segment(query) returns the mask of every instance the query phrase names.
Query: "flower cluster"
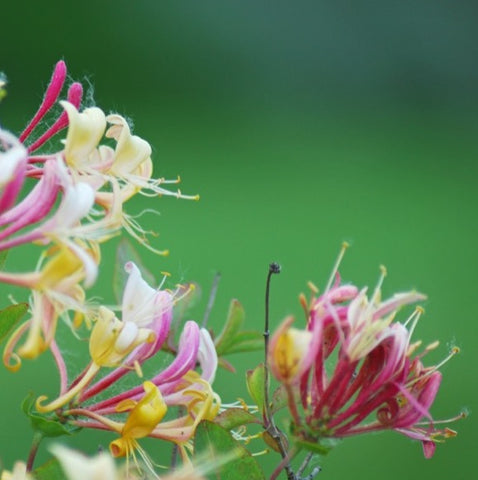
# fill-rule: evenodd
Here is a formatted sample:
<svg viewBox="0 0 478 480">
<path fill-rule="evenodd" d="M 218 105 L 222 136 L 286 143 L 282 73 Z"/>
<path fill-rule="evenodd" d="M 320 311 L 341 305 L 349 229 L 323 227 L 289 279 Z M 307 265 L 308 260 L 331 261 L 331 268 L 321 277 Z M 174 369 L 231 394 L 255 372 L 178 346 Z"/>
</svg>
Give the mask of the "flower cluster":
<svg viewBox="0 0 478 480">
<path fill-rule="evenodd" d="M 318 442 L 325 438 L 340 438 L 378 430 L 391 429 L 422 442 L 426 459 L 432 457 L 437 442 L 457 434 L 448 428 L 439 428 L 429 412 L 438 390 L 442 377 L 439 369 L 444 362 L 426 368 L 422 362 L 423 355 L 437 347 L 438 342 L 433 343 L 417 354 L 421 342 L 411 343 L 411 336 L 423 309 L 418 306 L 403 324 L 394 320 L 400 308 L 425 299 L 424 295 L 414 291 L 399 293 L 386 300 L 381 300 L 380 288 L 386 272 L 383 268 L 381 278 L 371 297 L 367 297 L 367 288 L 359 289 L 352 285 L 343 285 L 338 273 L 322 295 L 318 296 L 316 288 L 312 286 L 312 297 L 308 302 L 302 294 L 301 302 L 306 314 L 307 326 L 303 330 L 292 327 L 293 317 L 287 318 L 271 338 L 269 360 L 273 374 L 284 386 L 287 392 L 293 434 L 298 442 Z M 456 347 L 451 350 L 450 356 L 459 352 Z"/>
<path fill-rule="evenodd" d="M 121 386 L 120 379 L 127 374 L 137 372 L 142 377 L 141 365 L 160 350 L 169 334 L 174 298 L 171 292 L 150 287 L 143 279 L 137 267 L 130 261 L 125 268 L 129 275 L 124 291 L 122 306 L 122 319 L 118 319 L 112 310 L 100 306 L 99 315 L 90 334 L 89 347 L 91 361 L 77 378 L 69 382 L 65 361 L 59 349 L 54 352 L 61 378 L 60 396 L 47 404 L 45 395 L 36 400 L 36 410 L 41 413 L 53 412 L 75 426 L 115 431 L 121 437 L 110 444 L 111 453 L 116 457 L 133 455 L 137 449 L 147 462 L 147 457 L 139 446 L 137 439 L 149 436 L 163 439 L 176 443 L 184 457 L 197 424 L 203 419 L 213 419 L 219 410 L 220 400 L 211 387 L 217 369 L 217 357 L 212 340 L 207 330 L 201 328 L 193 321 L 186 322 L 180 339 L 177 353 L 171 364 L 140 385 L 117 392 Z M 186 414 L 178 419 L 162 422 L 170 406 L 184 406 Z M 94 383 L 93 381 L 101 370 L 110 367 L 115 367 Z M 97 398 L 114 385 L 115 395 L 107 394 L 107 398 L 102 400 Z M 126 414 L 124 421 L 117 421 L 118 414 Z M 203 372 L 199 375 L 195 369 L 197 362 Z"/>
<path fill-rule="evenodd" d="M 197 198 L 166 190 L 162 185 L 179 182 L 152 177 L 151 147 L 145 140 L 132 134 L 126 120 L 119 115 L 105 115 L 99 107 L 92 107 L 80 110 L 83 89 L 80 83 L 74 83 L 69 87 L 66 100 L 59 101 L 63 111 L 45 131 L 41 132 L 44 118 L 56 103 L 63 87 L 67 73 L 65 63 L 61 60 L 56 66 L 42 103 L 33 118 L 18 138 L 0 127 L 0 161 L 2 165 L 0 176 L 0 252 L 23 245 L 41 245 L 42 249 L 36 269 L 22 273 L 0 272 L 0 281 L 31 289 L 31 318 L 14 332 L 5 350 L 3 363 L 12 370 L 18 370 L 23 358 L 35 358 L 49 347 L 54 340 L 58 318 L 74 311 L 73 327 L 78 327 L 84 317 L 90 322 L 90 312 L 86 305 L 84 288 L 93 285 L 97 276 L 100 259 L 100 245 L 124 229 L 154 252 L 165 254 L 148 244 L 146 233 L 131 215 L 125 212 L 125 203 L 137 193 L 148 195 L 173 195 L 183 198 Z M 37 153 L 64 128 L 68 129 L 59 151 Z M 116 144 L 114 148 L 101 142 L 110 139 Z M 29 190 L 21 199 L 22 187 Z"/>
<path fill-rule="evenodd" d="M 304 329 L 293 328 L 294 317 L 286 318 L 269 341 L 268 299 L 271 274 L 280 272 L 279 264 L 271 264 L 267 283 L 264 343 L 260 332 L 242 330 L 245 314 L 239 302 L 233 299 L 223 330 L 216 337 L 193 321 L 178 322 L 176 306 L 194 287 L 177 286 L 174 290 L 165 288 L 167 273 L 158 287 L 145 280 L 137 262 L 126 261 L 122 297 L 117 306 L 100 305 L 87 299 L 87 290 L 94 285 L 101 265 L 102 245 L 124 230 L 156 254 L 167 254 L 148 243 L 147 233 L 126 210 L 126 203 L 137 194 L 198 199 L 164 187 L 180 181 L 154 177 L 150 144 L 132 133 L 127 121 L 118 114 L 106 115 L 99 107 L 80 108 L 84 90 L 79 82 L 71 84 L 64 100 L 59 100 L 66 78 L 66 65 L 61 61 L 57 63 L 38 112 L 18 137 L 0 127 L 0 282 L 28 289 L 29 303 L 12 305 L 1 312 L 0 340 L 6 340 L 2 361 L 12 373 L 19 370 L 24 359 L 34 359 L 49 350 L 58 369 L 59 391 L 54 399 L 44 395 L 30 397 L 21 405 L 36 431 L 27 464 L 19 461 L 11 472 L 1 471 L 1 480 L 28 480 L 35 477 L 31 472 L 39 443 L 43 437 L 68 434 L 86 428 L 114 432 L 108 451 L 90 460 L 57 444 L 51 449 L 69 480 L 103 478 L 122 480 L 157 476 L 153 463 L 140 444 L 141 438 L 150 437 L 172 442 L 184 465 L 168 474 L 164 480 L 201 479 L 214 469 L 219 477 L 228 477 L 234 472 L 257 480 L 264 477 L 258 464 L 240 442 L 260 437 L 283 457 L 270 478 L 275 480 L 284 467 L 289 479 L 301 478 L 311 459 L 309 455 L 295 475 L 289 460 L 303 447 L 317 453 L 324 438 L 340 438 L 389 428 L 421 442 L 427 459 L 434 454 L 436 443 L 457 433 L 432 418 L 430 411 L 441 382 L 440 366 L 459 350 L 455 346 L 447 359 L 435 366 L 425 366 L 422 358 L 439 344 L 437 341 L 420 350 L 421 342 L 411 342 L 412 334 L 423 310 L 418 306 L 402 324 L 395 319 L 400 309 L 426 299 L 420 292 L 403 292 L 382 301 L 381 291 L 385 270 L 370 297 L 365 289 L 343 284 L 337 270 L 345 250 L 345 245 L 323 295 L 311 284 L 312 298 L 300 297 L 307 321 Z M 221 407 L 221 399 L 212 387 L 218 365 L 234 370 L 223 355 L 265 348 L 266 362 L 247 373 L 247 386 L 256 405 L 250 409 L 243 400 Z M 75 377 L 57 341 L 57 323 L 63 319 L 78 338 L 88 340 L 89 356 Z M 25 272 L 3 271 L 6 252 L 24 246 L 39 252 L 36 266 Z M 284 391 L 290 415 L 291 448 L 272 417 L 284 404 Z M 269 372 L 283 385 L 269 398 Z M 263 426 L 259 434 L 244 436 L 247 423 Z M 156 360 L 161 352 L 172 358 L 163 369 Z M 203 321 L 205 326 L 215 295 L 215 282 Z M 126 457 L 125 468 L 117 469 L 111 457 Z M 58 102 L 61 112 L 55 116 L 52 109 Z M 59 147 L 48 150 L 61 135 Z M 0 101 L 5 83 L 0 77 Z M 316 467 L 307 478 L 312 478 L 320 470 Z M 28 320 L 20 321 L 28 308 Z"/>
<path fill-rule="evenodd" d="M 218 361 L 211 335 L 194 321 L 186 321 L 170 366 L 156 371 L 147 381 L 121 382 L 124 376 L 143 377 L 142 364 L 159 352 L 169 339 L 174 306 L 189 290 L 179 286 L 176 291 L 164 289 L 163 282 L 155 289 L 144 280 L 138 267 L 132 261 L 125 264 L 127 276 L 118 318 L 115 309 L 87 302 L 85 290 L 95 283 L 101 261 L 100 246 L 123 229 L 157 254 L 167 254 L 147 244 L 146 233 L 131 215 L 125 212 L 125 203 L 138 193 L 150 196 L 173 195 L 179 198 L 198 199 L 165 189 L 163 184 L 179 182 L 152 177 L 151 146 L 140 137 L 133 135 L 126 120 L 118 114 L 106 115 L 97 106 L 81 110 L 82 85 L 74 82 L 68 90 L 66 99 L 59 102 L 63 110 L 42 133 L 46 116 L 58 100 L 66 78 L 66 65 L 61 60 L 56 66 L 39 109 L 19 138 L 0 127 L 0 252 L 26 245 L 40 248 L 38 265 L 29 272 L 0 272 L 0 282 L 27 288 L 30 292 L 29 318 L 15 329 L 6 343 L 3 355 L 4 364 L 10 371 L 18 371 L 23 359 L 33 359 L 48 349 L 51 353 L 58 369 L 60 384 L 59 396 L 50 401 L 43 395 L 36 400 L 34 411 L 51 421 L 76 427 L 110 430 L 119 435 L 110 445 L 111 454 L 116 457 L 140 455 L 152 471 L 152 465 L 137 440 L 147 436 L 164 439 L 175 443 L 185 459 L 196 427 L 202 419 L 212 420 L 220 408 L 220 399 L 212 389 Z M 88 335 L 90 361 L 76 378 L 70 378 L 67 363 L 55 338 L 58 322 L 61 317 L 75 330 L 85 327 L 75 335 Z M 66 134 L 58 150 L 45 153 L 45 145 L 66 128 Z M 170 406 L 181 406 L 183 413 L 179 418 L 164 420 Z"/>
</svg>

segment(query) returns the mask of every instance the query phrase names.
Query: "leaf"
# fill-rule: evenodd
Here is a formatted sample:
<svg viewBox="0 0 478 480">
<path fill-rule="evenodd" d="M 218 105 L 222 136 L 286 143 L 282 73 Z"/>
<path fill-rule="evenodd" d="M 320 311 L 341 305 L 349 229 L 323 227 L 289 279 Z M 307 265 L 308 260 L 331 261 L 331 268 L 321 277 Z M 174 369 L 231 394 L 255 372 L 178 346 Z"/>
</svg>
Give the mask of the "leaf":
<svg viewBox="0 0 478 480">
<path fill-rule="evenodd" d="M 239 301 L 233 298 L 230 303 L 229 309 L 226 321 L 223 329 L 215 340 L 216 349 L 218 356 L 220 356 L 227 352 L 231 345 L 233 345 L 235 337 L 244 323 L 245 315 L 244 309 Z"/>
<path fill-rule="evenodd" d="M 3 269 L 8 254 L 8 250 L 2 250 L 0 253 L 0 270 Z"/>
<path fill-rule="evenodd" d="M 265 386 L 265 371 L 263 362 L 253 370 L 248 370 L 246 373 L 246 383 L 248 391 L 251 397 L 258 407 L 261 414 L 263 414 L 265 402 L 265 396 L 264 392 Z"/>
<path fill-rule="evenodd" d="M 228 354 L 235 353 L 256 351 L 264 349 L 264 342 L 263 333 L 256 331 L 242 331 L 236 334 L 234 341 L 229 348 L 226 353 Z"/>
<path fill-rule="evenodd" d="M 65 475 L 61 466 L 57 459 L 50 459 L 49 461 L 35 469 L 33 473 L 35 480 L 65 480 Z"/>
<path fill-rule="evenodd" d="M 138 253 L 127 239 L 121 239 L 116 252 L 116 259 L 113 276 L 113 291 L 118 304 L 121 304 L 124 289 L 128 276 L 124 269 L 124 265 L 129 261 L 133 261 L 140 271 L 144 280 L 150 285 L 154 287 L 156 284 L 156 280 L 149 270 L 145 268 Z"/>
<path fill-rule="evenodd" d="M 287 392 L 284 386 L 280 385 L 274 392 L 272 396 L 271 405 L 271 414 L 275 414 L 278 411 L 287 406 L 288 402 Z"/>
<path fill-rule="evenodd" d="M 55 437 L 65 435 L 72 435 L 81 430 L 81 428 L 63 421 L 55 415 L 50 417 L 37 412 L 34 410 L 35 398 L 35 394 L 31 393 L 23 400 L 21 407 L 26 416 L 29 417 L 32 427 L 35 432 L 39 432 L 45 437 Z"/>
<path fill-rule="evenodd" d="M 255 351 L 263 348 L 263 337 L 261 333 L 257 331 L 241 331 L 245 320 L 245 313 L 241 304 L 238 300 L 234 299 L 231 301 L 226 321 L 222 331 L 215 340 L 216 349 L 218 356 L 233 353 Z"/>
<path fill-rule="evenodd" d="M 283 452 L 282 451 L 277 440 L 266 430 L 265 432 L 264 430 L 262 437 L 266 444 L 270 447 L 275 451 L 279 453 Z M 284 446 L 285 450 L 288 450 L 288 439 L 287 437 L 282 431 L 278 430 L 281 441 L 283 446 Z"/>
<path fill-rule="evenodd" d="M 20 303 L 18 304 L 11 305 L 6 308 L 0 311 L 0 344 L 7 337 L 9 336 L 12 331 L 17 325 L 28 310 L 28 303 Z"/>
<path fill-rule="evenodd" d="M 200 422 L 196 429 L 194 442 L 195 456 L 199 463 L 204 463 L 206 458 L 209 466 L 211 464 L 211 470 L 206 474 L 206 478 L 213 480 L 242 480 L 246 479 L 251 480 L 264 480 L 264 475 L 256 460 L 242 445 L 232 438 L 231 434 L 218 425 L 209 421 L 205 420 Z"/>
<path fill-rule="evenodd" d="M 261 422 L 256 416 L 242 408 L 231 408 L 226 410 L 217 416 L 214 421 L 216 423 L 225 429 L 230 430 L 238 427 L 245 424 L 256 423 L 260 424 Z"/>
<path fill-rule="evenodd" d="M 329 453 L 332 449 L 334 445 L 326 445 L 316 442 L 299 439 L 295 438 L 294 440 L 296 445 L 306 450 L 316 454 L 325 455 Z"/>
</svg>

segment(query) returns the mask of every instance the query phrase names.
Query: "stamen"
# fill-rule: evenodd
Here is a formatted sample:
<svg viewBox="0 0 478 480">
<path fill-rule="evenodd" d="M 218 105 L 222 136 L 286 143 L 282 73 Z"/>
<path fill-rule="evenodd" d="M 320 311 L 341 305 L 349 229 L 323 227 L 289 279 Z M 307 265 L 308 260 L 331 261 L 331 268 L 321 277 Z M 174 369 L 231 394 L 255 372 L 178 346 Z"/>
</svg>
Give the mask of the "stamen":
<svg viewBox="0 0 478 480">
<path fill-rule="evenodd" d="M 414 311 L 406 321 L 405 320 L 404 326 L 407 327 L 409 323 L 411 323 L 411 327 L 409 329 L 409 338 L 412 338 L 414 330 L 417 324 L 420 317 L 424 312 L 424 310 L 421 306 L 417 306 Z"/>
<path fill-rule="evenodd" d="M 325 290 L 324 295 L 327 294 L 330 289 L 335 278 L 339 267 L 347 249 L 350 246 L 348 242 L 343 242 L 342 245 L 341 249 L 338 256 L 333 268 Z"/>
<path fill-rule="evenodd" d="M 381 273 L 379 279 L 372 296 L 370 302 L 369 308 L 373 308 L 373 304 L 377 304 L 380 302 L 381 290 L 384 280 L 387 274 L 387 271 L 385 266 L 381 265 L 380 267 L 380 271 Z"/>
<path fill-rule="evenodd" d="M 428 352 L 433 350 L 437 348 L 440 344 L 441 343 L 437 340 L 430 344 L 425 348 L 425 352 Z"/>
<path fill-rule="evenodd" d="M 439 363 L 435 366 L 432 367 L 428 369 L 424 373 L 408 383 L 407 382 L 407 387 L 414 385 L 416 382 L 420 381 L 428 376 L 429 376 L 436 371 L 437 371 L 453 357 L 459 353 L 460 353 L 460 351 L 459 347 L 455 346 L 453 346 L 449 354 Z"/>
<path fill-rule="evenodd" d="M 310 289 L 313 294 L 317 295 L 319 292 L 319 288 L 312 282 L 311 281 L 307 282 L 308 289 Z"/>
<path fill-rule="evenodd" d="M 433 423 L 434 425 L 451 423 L 468 417 L 468 412 L 466 411 L 462 411 L 457 415 L 448 419 L 438 420 L 434 420 Z M 415 425 L 420 426 L 428 426 L 430 422 L 420 422 L 415 424 Z"/>
<path fill-rule="evenodd" d="M 143 374 L 140 363 L 139 364 L 138 360 L 135 360 L 134 363 L 134 369 L 136 373 L 139 378 L 143 378 Z"/>
<path fill-rule="evenodd" d="M 305 313 L 306 317 L 307 318 L 309 314 L 309 305 L 305 296 L 302 292 L 299 296 L 299 302 L 301 305 Z"/>
<path fill-rule="evenodd" d="M 196 287 L 194 283 L 192 283 L 188 285 L 187 289 L 184 288 L 184 285 L 179 284 L 175 286 L 177 288 L 175 292 L 171 292 L 171 293 L 174 298 L 174 302 L 175 304 L 184 298 L 188 295 L 195 290 Z M 176 297 L 177 294 L 182 291 L 182 293 L 178 296 Z"/>
</svg>

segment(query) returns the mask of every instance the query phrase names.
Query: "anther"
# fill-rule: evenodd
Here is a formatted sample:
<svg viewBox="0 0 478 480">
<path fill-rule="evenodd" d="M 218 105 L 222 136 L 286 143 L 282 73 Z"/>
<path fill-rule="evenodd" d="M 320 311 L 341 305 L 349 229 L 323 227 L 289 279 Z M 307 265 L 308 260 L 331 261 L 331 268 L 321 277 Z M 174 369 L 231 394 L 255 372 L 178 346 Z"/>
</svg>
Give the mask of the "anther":
<svg viewBox="0 0 478 480">
<path fill-rule="evenodd" d="M 345 241 L 342 244 L 342 246 L 336 261 L 333 268 L 325 290 L 325 295 L 329 291 L 336 276 L 339 267 L 347 249 L 349 247 L 349 243 Z"/>
<path fill-rule="evenodd" d="M 319 289 L 313 282 L 310 281 L 306 283 L 308 287 L 316 296 L 319 292 Z"/>
</svg>

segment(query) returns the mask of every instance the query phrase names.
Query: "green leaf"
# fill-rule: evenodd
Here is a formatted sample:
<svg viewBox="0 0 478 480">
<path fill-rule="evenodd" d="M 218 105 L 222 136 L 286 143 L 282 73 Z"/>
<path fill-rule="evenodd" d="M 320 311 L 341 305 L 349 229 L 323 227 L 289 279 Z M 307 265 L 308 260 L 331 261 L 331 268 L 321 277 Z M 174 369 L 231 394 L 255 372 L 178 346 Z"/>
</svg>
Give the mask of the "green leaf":
<svg viewBox="0 0 478 480">
<path fill-rule="evenodd" d="M 251 397 L 258 407 L 261 414 L 263 414 L 265 402 L 264 387 L 265 389 L 265 371 L 264 364 L 260 363 L 254 370 L 248 370 L 246 373 L 246 383 L 248 391 Z"/>
<path fill-rule="evenodd" d="M 35 480 L 65 480 L 65 474 L 58 460 L 56 459 L 50 459 L 49 461 L 35 469 L 32 473 Z"/>
<path fill-rule="evenodd" d="M 287 392 L 284 386 L 280 385 L 274 392 L 272 396 L 271 405 L 271 414 L 275 414 L 278 411 L 287 406 L 288 402 Z"/>
<path fill-rule="evenodd" d="M 156 280 L 149 270 L 145 268 L 138 253 L 127 239 L 121 239 L 118 246 L 116 254 L 116 259 L 113 276 L 113 291 L 118 304 L 121 304 L 124 288 L 129 275 L 124 271 L 124 265 L 129 261 L 133 261 L 141 272 L 143 279 L 154 288 L 156 285 Z"/>
<path fill-rule="evenodd" d="M 0 311 L 0 344 L 6 338 L 8 337 L 13 330 L 18 324 L 23 316 L 27 312 L 28 308 L 28 304 L 24 303 L 17 304 L 11 305 L 4 309 Z"/>
<path fill-rule="evenodd" d="M 229 309 L 226 321 L 222 331 L 215 340 L 216 349 L 218 356 L 225 354 L 234 343 L 235 337 L 239 332 L 244 323 L 245 315 L 244 309 L 238 300 L 234 299 L 230 303 Z"/>
<path fill-rule="evenodd" d="M 275 451 L 279 453 L 282 451 L 280 445 L 276 439 L 266 430 L 265 432 L 264 430 L 262 437 L 265 443 L 271 448 Z M 288 439 L 287 437 L 282 431 L 278 430 L 278 433 L 283 446 L 284 446 L 287 451 L 288 449 Z"/>
<path fill-rule="evenodd" d="M 45 415 L 34 410 L 35 398 L 35 394 L 31 393 L 23 400 L 21 407 L 26 416 L 29 417 L 33 430 L 40 433 L 45 437 L 56 437 L 64 435 L 72 435 L 81 430 L 81 428 L 71 424 L 67 423 L 59 418 L 54 414 L 50 416 Z"/>
<path fill-rule="evenodd" d="M 3 269 L 8 254 L 8 250 L 2 250 L 0 253 L 0 270 Z"/>
<path fill-rule="evenodd" d="M 210 471 L 206 473 L 206 478 L 213 480 L 242 480 L 246 479 L 251 480 L 264 480 L 264 475 L 256 460 L 242 445 L 232 438 L 231 434 L 218 425 L 210 421 L 204 420 L 197 425 L 194 442 L 195 457 L 199 463 L 204 463 L 205 459 L 211 467 Z"/>
<path fill-rule="evenodd" d="M 264 342 L 263 333 L 256 331 L 242 331 L 237 333 L 233 342 L 228 349 L 226 353 L 229 354 L 233 353 L 248 352 L 262 350 L 264 347 Z"/>
<path fill-rule="evenodd" d="M 321 455 L 325 455 L 329 453 L 332 449 L 334 445 L 325 445 L 321 443 L 299 439 L 295 438 L 294 441 L 296 445 L 304 449 L 313 453 Z"/>
<path fill-rule="evenodd" d="M 252 423 L 256 423 L 260 424 L 261 422 L 256 416 L 249 412 L 241 408 L 229 408 L 217 416 L 214 421 L 216 423 L 225 429 L 230 430 L 238 427 L 244 425 Z"/>
<path fill-rule="evenodd" d="M 259 350 L 263 348 L 263 337 L 261 333 L 257 331 L 241 331 L 245 320 L 245 312 L 239 300 L 233 299 L 230 304 L 226 321 L 222 331 L 215 340 L 216 350 L 219 356 L 232 353 L 255 351 Z"/>
</svg>

